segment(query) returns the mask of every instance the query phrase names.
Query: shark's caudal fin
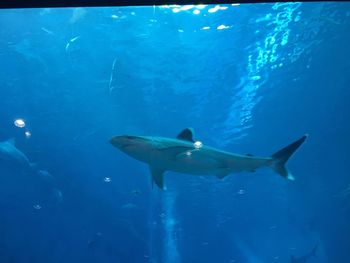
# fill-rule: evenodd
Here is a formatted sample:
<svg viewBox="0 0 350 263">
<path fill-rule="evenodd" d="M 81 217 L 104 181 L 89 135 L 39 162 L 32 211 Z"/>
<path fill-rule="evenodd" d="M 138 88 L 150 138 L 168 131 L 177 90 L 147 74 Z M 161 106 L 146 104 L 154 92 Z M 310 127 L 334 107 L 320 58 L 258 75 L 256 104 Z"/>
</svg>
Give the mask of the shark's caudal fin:
<svg viewBox="0 0 350 263">
<path fill-rule="evenodd" d="M 294 153 L 304 142 L 308 136 L 309 135 L 304 135 L 299 139 L 291 144 L 287 146 L 275 153 L 271 156 L 274 160 L 273 168 L 275 172 L 276 172 L 282 176 L 290 180 L 295 180 L 292 174 L 290 173 L 285 165 L 288 160 Z"/>
</svg>

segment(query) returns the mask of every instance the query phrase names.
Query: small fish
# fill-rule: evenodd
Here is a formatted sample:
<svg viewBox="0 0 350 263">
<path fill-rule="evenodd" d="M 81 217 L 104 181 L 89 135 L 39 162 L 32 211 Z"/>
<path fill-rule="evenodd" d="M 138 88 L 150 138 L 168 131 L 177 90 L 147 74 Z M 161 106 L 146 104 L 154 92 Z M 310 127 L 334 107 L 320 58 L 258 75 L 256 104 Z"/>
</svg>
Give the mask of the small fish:
<svg viewBox="0 0 350 263">
<path fill-rule="evenodd" d="M 77 36 L 73 38 L 69 41 L 72 43 L 79 39 L 80 37 L 81 36 Z"/>
<path fill-rule="evenodd" d="M 41 27 L 41 30 L 47 33 L 48 34 L 53 35 L 55 34 L 51 31 L 43 27 Z"/>
<path fill-rule="evenodd" d="M 66 52 L 68 52 L 69 48 L 73 42 L 74 42 L 80 38 L 80 36 L 77 36 L 73 38 L 68 41 L 65 48 Z"/>
</svg>

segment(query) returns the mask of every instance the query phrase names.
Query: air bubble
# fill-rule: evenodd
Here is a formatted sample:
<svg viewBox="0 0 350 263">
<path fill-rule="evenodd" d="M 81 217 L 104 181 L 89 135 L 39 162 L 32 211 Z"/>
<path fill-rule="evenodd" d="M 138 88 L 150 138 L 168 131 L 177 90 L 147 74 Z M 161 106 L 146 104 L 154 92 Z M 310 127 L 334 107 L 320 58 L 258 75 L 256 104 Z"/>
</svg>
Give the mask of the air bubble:
<svg viewBox="0 0 350 263">
<path fill-rule="evenodd" d="M 14 125 L 20 128 L 26 127 L 25 126 L 25 121 L 22 119 L 17 119 L 14 121 Z"/>
</svg>

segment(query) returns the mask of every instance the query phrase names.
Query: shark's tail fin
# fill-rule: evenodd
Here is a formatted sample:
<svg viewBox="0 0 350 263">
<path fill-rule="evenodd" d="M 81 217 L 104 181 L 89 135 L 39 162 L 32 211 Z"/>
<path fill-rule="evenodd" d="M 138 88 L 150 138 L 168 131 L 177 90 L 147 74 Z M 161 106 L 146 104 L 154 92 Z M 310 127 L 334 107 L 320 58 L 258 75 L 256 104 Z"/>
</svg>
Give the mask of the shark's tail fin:
<svg viewBox="0 0 350 263">
<path fill-rule="evenodd" d="M 304 142 L 308 136 L 307 134 L 306 134 L 296 141 L 280 150 L 272 155 L 272 157 L 274 160 L 273 167 L 274 171 L 281 175 L 282 176 L 290 180 L 295 180 L 292 174 L 290 173 L 285 165 L 286 163 L 289 159 L 294 153 Z"/>
</svg>

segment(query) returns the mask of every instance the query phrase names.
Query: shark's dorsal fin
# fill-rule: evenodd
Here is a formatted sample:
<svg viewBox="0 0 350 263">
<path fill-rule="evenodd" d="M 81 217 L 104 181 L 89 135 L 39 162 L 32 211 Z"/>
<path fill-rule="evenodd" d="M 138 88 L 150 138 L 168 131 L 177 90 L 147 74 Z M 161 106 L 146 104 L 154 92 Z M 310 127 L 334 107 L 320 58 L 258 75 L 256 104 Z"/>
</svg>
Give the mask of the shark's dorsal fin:
<svg viewBox="0 0 350 263">
<path fill-rule="evenodd" d="M 194 132 L 192 128 L 187 128 L 185 129 L 181 132 L 178 134 L 177 139 L 183 140 L 191 142 L 195 142 L 193 138 L 194 136 Z"/>
<path fill-rule="evenodd" d="M 164 189 L 164 182 L 163 177 L 164 179 L 164 172 L 166 172 L 162 169 L 160 169 L 150 166 L 150 168 L 152 176 L 152 183 L 155 182 L 158 187 L 162 189 Z"/>
</svg>

